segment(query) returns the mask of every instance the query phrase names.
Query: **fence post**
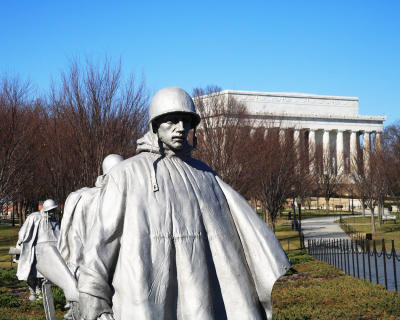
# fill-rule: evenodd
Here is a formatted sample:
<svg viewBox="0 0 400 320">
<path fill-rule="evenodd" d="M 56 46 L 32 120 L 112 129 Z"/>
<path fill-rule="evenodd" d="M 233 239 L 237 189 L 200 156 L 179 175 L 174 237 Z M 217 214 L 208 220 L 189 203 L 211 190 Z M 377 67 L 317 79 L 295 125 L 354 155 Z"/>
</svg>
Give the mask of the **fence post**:
<svg viewBox="0 0 400 320">
<path fill-rule="evenodd" d="M 377 282 L 375 283 L 379 284 L 378 268 L 377 259 L 376 241 L 377 240 L 373 240 L 373 251 L 375 264 L 376 278 L 376 279 Z"/>
<path fill-rule="evenodd" d="M 316 257 L 316 253 L 315 255 L 316 251 L 316 239 L 314 239 L 312 240 L 313 244 L 312 251 L 314 257 Z"/>
<path fill-rule="evenodd" d="M 362 239 L 362 253 L 363 269 L 363 278 L 365 281 L 366 276 L 365 267 L 365 241 L 366 240 Z"/>
<path fill-rule="evenodd" d="M 368 260 L 369 276 L 369 281 L 372 282 L 371 268 L 370 259 L 370 246 L 369 239 L 365 240 L 367 241 L 367 250 Z"/>
<path fill-rule="evenodd" d="M 359 267 L 359 252 L 358 247 L 359 247 L 357 243 L 355 245 L 356 254 L 357 262 L 357 277 L 360 278 Z"/>
<path fill-rule="evenodd" d="M 382 241 L 382 248 L 381 252 L 383 257 L 384 271 L 385 288 L 388 289 L 387 279 L 387 275 L 386 260 L 386 253 L 385 242 L 383 238 Z"/>
<path fill-rule="evenodd" d="M 351 245 L 352 259 L 353 275 L 354 277 L 355 275 L 355 269 L 354 254 L 354 249 L 353 240 L 351 240 Z"/>
<path fill-rule="evenodd" d="M 344 270 L 343 255 L 342 239 L 339 239 L 339 247 L 340 263 L 340 269 Z"/>
<path fill-rule="evenodd" d="M 338 249 L 338 239 L 335 239 L 335 264 L 337 268 L 339 267 L 338 256 L 337 257 Z"/>
<path fill-rule="evenodd" d="M 394 247 L 394 240 L 392 240 L 392 251 L 393 267 L 394 277 L 395 289 L 398 293 L 399 292 L 398 290 L 397 279 L 396 268 L 396 264 L 395 260 L 397 259 L 397 255 Z"/>
<path fill-rule="evenodd" d="M 345 272 L 348 273 L 350 273 L 346 270 L 348 270 L 347 261 L 347 249 L 346 251 L 347 247 L 346 245 L 347 243 L 347 239 L 343 239 L 343 248 L 344 260 Z"/>
</svg>

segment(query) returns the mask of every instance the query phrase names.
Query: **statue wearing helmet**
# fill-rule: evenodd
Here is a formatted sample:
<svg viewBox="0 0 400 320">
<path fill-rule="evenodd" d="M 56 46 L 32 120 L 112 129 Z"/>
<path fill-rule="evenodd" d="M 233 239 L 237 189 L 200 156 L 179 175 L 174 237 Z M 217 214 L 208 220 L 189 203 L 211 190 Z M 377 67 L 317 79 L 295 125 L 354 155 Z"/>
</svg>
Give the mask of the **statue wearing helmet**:
<svg viewBox="0 0 400 320">
<path fill-rule="evenodd" d="M 17 245 L 16 247 L 20 249 L 21 254 L 18 263 L 17 276 L 19 280 L 26 280 L 30 288 L 31 295 L 29 300 L 35 300 L 35 295 L 40 294 L 40 286 L 43 276 L 39 261 L 40 249 L 39 249 L 43 244 L 48 245 L 56 245 L 59 233 L 59 225 L 53 216 L 57 207 L 56 201 L 49 199 L 44 201 L 42 210 L 39 212 L 34 212 L 29 215 L 19 231 Z"/>
<path fill-rule="evenodd" d="M 143 319 L 272 319 L 271 293 L 273 284 L 289 267 L 289 262 L 276 237 L 242 197 L 226 184 L 205 164 L 191 157 L 192 146 L 187 140 L 189 130 L 195 130 L 200 120 L 190 96 L 181 88 L 169 87 L 157 92 L 151 102 L 149 113 L 149 131 L 138 141 L 137 154 L 123 162 L 110 172 L 99 197 L 97 218 L 86 243 L 78 281 L 80 305 L 84 319 L 112 318 L 120 320 Z"/>
<path fill-rule="evenodd" d="M 200 122 L 200 117 L 197 113 L 192 99 L 187 92 L 180 88 L 174 87 L 169 87 L 160 90 L 156 93 L 152 99 L 150 106 L 149 115 L 149 124 L 150 124 L 164 115 L 174 113 L 182 113 L 190 115 L 192 118 L 192 128 L 195 128 Z"/>
<path fill-rule="evenodd" d="M 110 154 L 103 159 L 102 166 L 103 175 L 99 176 L 96 181 L 95 187 L 91 188 L 86 187 L 73 192 L 68 196 L 65 203 L 63 217 L 61 223 L 61 227 L 60 236 L 58 244 L 58 248 L 62 256 L 76 279 L 79 277 L 79 269 L 83 256 L 83 249 L 87 236 L 91 229 L 95 219 L 97 218 L 97 200 L 107 175 L 113 168 L 124 160 L 120 155 L 114 154 Z"/>
<path fill-rule="evenodd" d="M 71 193 L 65 202 L 63 216 L 61 223 L 60 235 L 58 239 L 57 252 L 51 255 L 53 258 L 57 256 L 58 268 L 53 268 L 46 273 L 46 277 L 63 289 L 68 303 L 67 304 L 68 313 L 63 317 L 66 319 L 80 319 L 79 312 L 78 299 L 77 280 L 79 276 L 79 267 L 82 259 L 83 249 L 86 239 L 90 233 L 90 229 L 96 217 L 96 213 L 97 205 L 96 201 L 107 174 L 111 169 L 124 160 L 120 155 L 115 154 L 111 154 L 104 158 L 102 165 L 103 174 L 97 178 L 94 188 L 83 188 Z M 58 284 L 55 279 L 62 279 L 65 283 Z"/>
</svg>

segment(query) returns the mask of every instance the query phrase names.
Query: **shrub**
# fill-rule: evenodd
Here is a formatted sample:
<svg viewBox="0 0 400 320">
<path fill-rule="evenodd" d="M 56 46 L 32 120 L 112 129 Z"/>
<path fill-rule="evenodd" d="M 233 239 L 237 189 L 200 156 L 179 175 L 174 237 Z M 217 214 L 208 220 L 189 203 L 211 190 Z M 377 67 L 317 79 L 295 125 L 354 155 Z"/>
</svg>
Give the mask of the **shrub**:
<svg viewBox="0 0 400 320">
<path fill-rule="evenodd" d="M 66 300 L 62 289 L 58 287 L 54 286 L 52 286 L 52 291 L 53 295 L 54 305 L 56 309 L 64 310 L 64 307 L 66 303 Z"/>
<path fill-rule="evenodd" d="M 18 299 L 12 295 L 10 294 L 5 290 L 0 290 L 0 307 L 3 308 L 15 308 L 20 306 L 20 303 Z"/>
<path fill-rule="evenodd" d="M 18 284 L 20 281 L 17 279 L 16 274 L 16 270 L 13 268 L 0 268 L 0 287 L 4 286 L 8 286 Z"/>
<path fill-rule="evenodd" d="M 307 254 L 305 250 L 295 250 L 297 251 L 292 251 L 288 253 L 288 256 L 293 266 L 297 264 L 301 264 L 306 262 L 314 260 L 311 256 Z"/>
</svg>

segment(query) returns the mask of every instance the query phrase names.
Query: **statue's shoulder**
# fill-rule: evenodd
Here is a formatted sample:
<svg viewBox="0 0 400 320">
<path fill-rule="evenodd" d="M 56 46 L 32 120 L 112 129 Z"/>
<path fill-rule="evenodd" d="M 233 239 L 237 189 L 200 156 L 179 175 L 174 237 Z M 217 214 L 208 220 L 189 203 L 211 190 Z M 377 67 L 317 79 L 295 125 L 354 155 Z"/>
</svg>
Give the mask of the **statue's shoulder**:
<svg viewBox="0 0 400 320">
<path fill-rule="evenodd" d="M 151 154 L 147 152 L 143 152 L 124 160 L 111 169 L 108 175 L 115 180 L 119 180 L 125 177 L 143 173 L 145 169 L 149 164 L 152 160 L 151 158 Z"/>
<path fill-rule="evenodd" d="M 85 187 L 81 188 L 72 192 L 68 195 L 67 200 L 81 195 L 83 193 L 89 189 L 91 188 L 88 187 Z"/>
<path fill-rule="evenodd" d="M 202 171 L 207 172 L 213 175 L 217 175 L 216 174 L 212 168 L 205 163 L 195 158 L 190 157 L 190 158 L 185 159 L 185 162 L 195 169 Z"/>
<path fill-rule="evenodd" d="M 41 216 L 41 214 L 38 210 L 37 212 L 34 212 L 28 215 L 26 219 L 25 223 L 28 224 L 37 220 L 40 220 Z"/>
</svg>

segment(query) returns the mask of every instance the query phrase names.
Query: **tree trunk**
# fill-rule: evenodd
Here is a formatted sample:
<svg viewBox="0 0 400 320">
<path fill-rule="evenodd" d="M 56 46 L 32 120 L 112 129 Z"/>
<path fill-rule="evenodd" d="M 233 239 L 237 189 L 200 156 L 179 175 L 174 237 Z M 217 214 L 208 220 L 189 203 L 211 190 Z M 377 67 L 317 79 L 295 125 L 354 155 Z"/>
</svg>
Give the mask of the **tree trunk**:
<svg viewBox="0 0 400 320">
<path fill-rule="evenodd" d="M 329 198 L 325 198 L 326 204 L 326 213 L 329 214 L 329 201 L 330 199 Z"/>
<path fill-rule="evenodd" d="M 382 204 L 380 203 L 378 203 L 378 227 L 381 227 L 382 223 L 382 219 L 384 208 Z"/>
<path fill-rule="evenodd" d="M 22 210 L 22 201 L 18 201 L 18 206 L 17 204 L 18 212 L 19 222 L 19 226 L 21 227 L 23 223 Z"/>
<path fill-rule="evenodd" d="M 22 203 L 21 214 L 21 227 L 24 222 L 25 222 L 26 218 L 27 202 L 25 199 Z"/>
<path fill-rule="evenodd" d="M 15 227 L 15 204 L 13 201 L 12 208 L 12 227 Z"/>
<path fill-rule="evenodd" d="M 375 236 L 376 232 L 375 220 L 374 217 L 375 219 L 374 212 L 374 207 L 372 206 L 370 207 L 371 215 L 371 222 L 372 234 L 374 234 Z"/>
<path fill-rule="evenodd" d="M 366 218 L 365 217 L 365 204 L 362 200 L 361 202 L 362 208 L 362 217 Z"/>
</svg>

